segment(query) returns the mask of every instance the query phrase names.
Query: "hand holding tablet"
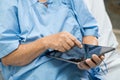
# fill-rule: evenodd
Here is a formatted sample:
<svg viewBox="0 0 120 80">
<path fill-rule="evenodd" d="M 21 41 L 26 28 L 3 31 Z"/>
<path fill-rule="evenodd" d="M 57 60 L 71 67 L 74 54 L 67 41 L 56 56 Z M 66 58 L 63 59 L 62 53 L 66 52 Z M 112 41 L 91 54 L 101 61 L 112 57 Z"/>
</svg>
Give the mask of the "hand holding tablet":
<svg viewBox="0 0 120 80">
<path fill-rule="evenodd" d="M 75 64 L 77 64 L 82 61 L 86 59 L 91 58 L 93 54 L 95 54 L 99 56 L 103 55 L 114 50 L 115 50 L 115 48 L 103 46 L 91 45 L 87 44 L 83 44 L 83 46 L 84 47 L 80 48 L 76 46 L 69 50 L 65 52 L 61 52 L 54 50 L 50 52 L 47 53 L 47 56 L 53 58 L 64 61 L 69 62 Z"/>
</svg>

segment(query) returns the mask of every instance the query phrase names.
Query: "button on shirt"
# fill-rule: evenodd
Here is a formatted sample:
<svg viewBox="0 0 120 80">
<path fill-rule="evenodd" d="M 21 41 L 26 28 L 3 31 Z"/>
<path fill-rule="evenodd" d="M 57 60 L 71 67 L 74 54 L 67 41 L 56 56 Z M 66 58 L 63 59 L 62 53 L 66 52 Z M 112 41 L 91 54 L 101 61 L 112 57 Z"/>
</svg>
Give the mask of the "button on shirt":
<svg viewBox="0 0 120 80">
<path fill-rule="evenodd" d="M 12 1 L 6 0 L 1 0 L 0 3 L 0 58 L 1 58 L 9 54 L 16 49 L 17 49 L 20 44 L 24 44 L 29 43 L 38 39 L 42 37 L 64 31 L 70 32 L 72 34 L 79 40 L 82 41 L 82 37 L 90 35 L 98 37 L 98 31 L 97 24 L 95 20 L 89 12 L 84 4 L 85 3 L 81 0 L 48 0 L 47 2 L 48 6 L 47 7 L 42 3 L 41 3 L 36 0 L 10 0 Z M 1 62 L 0 65 L 1 69 L 5 80 L 89 80 L 90 77 L 87 77 L 90 75 L 86 72 L 88 71 L 78 69 L 77 66 L 69 63 L 64 62 L 49 58 L 44 55 L 45 53 L 42 54 L 29 64 L 25 66 L 20 67 L 18 66 L 4 66 Z"/>
</svg>

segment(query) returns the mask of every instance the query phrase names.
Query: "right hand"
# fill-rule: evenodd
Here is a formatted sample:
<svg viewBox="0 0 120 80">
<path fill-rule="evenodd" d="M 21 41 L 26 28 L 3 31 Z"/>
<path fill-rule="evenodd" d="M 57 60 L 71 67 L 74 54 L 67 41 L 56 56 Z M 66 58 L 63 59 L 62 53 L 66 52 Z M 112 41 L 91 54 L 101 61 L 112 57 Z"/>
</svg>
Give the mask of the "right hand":
<svg viewBox="0 0 120 80">
<path fill-rule="evenodd" d="M 49 48 L 63 52 L 64 52 L 70 49 L 74 46 L 76 45 L 81 48 L 82 48 L 82 45 L 79 40 L 78 40 L 71 34 L 67 32 L 61 32 L 59 33 L 47 36 L 42 39 L 44 39 L 43 42 L 44 43 L 46 48 L 48 49 Z"/>
</svg>

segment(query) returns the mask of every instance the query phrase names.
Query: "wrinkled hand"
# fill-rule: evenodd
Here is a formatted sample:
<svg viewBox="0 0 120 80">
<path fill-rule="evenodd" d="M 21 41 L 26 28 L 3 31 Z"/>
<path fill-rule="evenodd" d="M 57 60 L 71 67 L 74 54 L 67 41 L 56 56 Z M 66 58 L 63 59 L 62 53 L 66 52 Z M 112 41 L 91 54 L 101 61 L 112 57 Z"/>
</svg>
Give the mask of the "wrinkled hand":
<svg viewBox="0 0 120 80">
<path fill-rule="evenodd" d="M 88 70 L 89 69 L 97 66 L 103 61 L 104 57 L 105 56 L 102 56 L 98 57 L 97 55 L 93 54 L 91 59 L 86 59 L 86 60 L 79 63 L 78 66 L 81 70 L 82 69 Z"/>
<path fill-rule="evenodd" d="M 81 49 L 82 45 L 80 42 L 80 41 L 77 40 L 74 36 L 67 32 L 62 32 L 48 36 L 44 37 L 43 40 L 44 38 L 44 43 L 47 49 L 48 48 L 49 48 L 63 52 L 64 52 L 70 49 L 74 46 L 76 45 L 80 47 Z"/>
<path fill-rule="evenodd" d="M 95 67 L 100 64 L 103 60 L 104 59 L 104 55 L 100 56 L 96 56 L 98 55 L 93 54 L 91 59 L 86 59 L 86 60 L 79 63 L 78 66 L 80 69 L 85 69 L 85 70 Z M 96 37 L 91 36 L 87 36 L 83 38 L 83 43 L 86 44 L 98 45 L 98 41 Z"/>
</svg>

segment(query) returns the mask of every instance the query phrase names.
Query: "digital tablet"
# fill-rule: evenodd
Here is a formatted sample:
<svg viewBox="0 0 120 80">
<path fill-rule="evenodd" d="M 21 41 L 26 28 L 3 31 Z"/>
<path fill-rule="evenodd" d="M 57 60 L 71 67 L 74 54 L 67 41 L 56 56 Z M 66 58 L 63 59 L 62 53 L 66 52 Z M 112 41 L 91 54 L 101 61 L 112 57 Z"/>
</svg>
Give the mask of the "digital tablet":
<svg viewBox="0 0 120 80">
<path fill-rule="evenodd" d="M 80 48 L 76 46 L 75 46 L 71 49 L 68 51 L 64 52 L 60 52 L 55 50 L 47 52 L 46 56 L 47 55 L 49 57 L 64 61 L 69 62 L 74 64 L 78 64 L 78 62 L 80 62 L 88 58 L 91 58 L 92 57 L 92 53 L 93 54 L 99 55 L 97 56 L 103 55 L 114 50 L 115 50 L 115 48 L 103 46 L 93 45 L 87 44 L 83 44 L 83 46 L 84 47 Z"/>
</svg>

